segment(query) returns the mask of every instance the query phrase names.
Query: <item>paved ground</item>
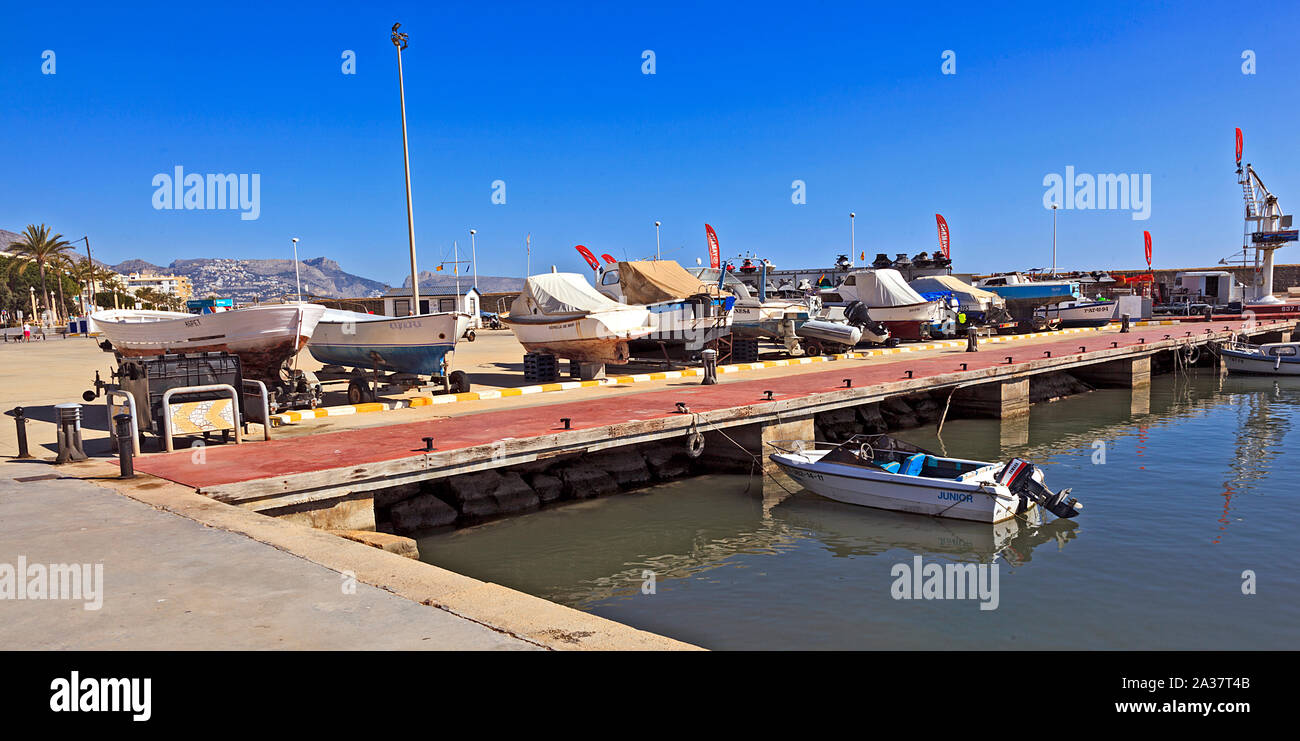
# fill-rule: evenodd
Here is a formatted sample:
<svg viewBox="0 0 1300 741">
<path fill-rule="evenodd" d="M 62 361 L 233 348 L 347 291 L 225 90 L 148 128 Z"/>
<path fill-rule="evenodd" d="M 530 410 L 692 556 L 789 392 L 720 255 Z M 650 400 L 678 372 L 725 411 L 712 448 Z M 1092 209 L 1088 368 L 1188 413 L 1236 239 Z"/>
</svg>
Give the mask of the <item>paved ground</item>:
<svg viewBox="0 0 1300 741">
<path fill-rule="evenodd" d="M 358 581 L 349 595 L 344 574 L 256 540 L 164 511 L 79 479 L 71 478 L 20 483 L 13 479 L 58 473 L 52 465 L 8 461 L 0 464 L 0 572 L 24 555 L 28 563 L 103 564 L 104 596 L 101 610 L 86 610 L 80 600 L 0 600 L 0 650 L 91 649 L 377 649 L 384 650 L 537 648 L 534 644 Z"/>
</svg>

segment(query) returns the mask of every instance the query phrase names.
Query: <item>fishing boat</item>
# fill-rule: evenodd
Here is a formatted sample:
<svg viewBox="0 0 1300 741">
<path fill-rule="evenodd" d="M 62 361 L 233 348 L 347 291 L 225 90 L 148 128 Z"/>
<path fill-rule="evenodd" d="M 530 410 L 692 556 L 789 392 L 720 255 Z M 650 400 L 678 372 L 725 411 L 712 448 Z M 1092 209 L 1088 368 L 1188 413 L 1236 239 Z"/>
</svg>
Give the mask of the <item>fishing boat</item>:
<svg viewBox="0 0 1300 741">
<path fill-rule="evenodd" d="M 766 267 L 762 266 L 756 282 L 756 288 L 733 273 L 720 268 L 699 267 L 688 271 L 705 284 L 720 284 L 722 289 L 733 294 L 736 298 L 732 313 L 731 333 L 735 338 L 758 340 L 767 339 L 781 342 L 789 354 L 796 357 L 804 354 L 798 335 L 799 328 L 812 317 L 811 304 L 816 302 L 815 297 L 807 297 L 792 286 L 786 291 L 770 288 L 766 280 Z"/>
<path fill-rule="evenodd" d="M 1300 342 L 1272 343 L 1257 345 L 1234 341 L 1226 343 L 1218 349 L 1227 369 L 1231 373 L 1263 375 L 1300 376 Z"/>
<path fill-rule="evenodd" d="M 97 312 L 92 317 L 95 326 L 116 353 L 124 357 L 143 357 L 172 353 L 227 352 L 239 356 L 243 378 L 261 380 L 270 387 L 280 384 L 280 368 L 308 342 L 325 311 L 325 307 L 306 303 L 260 305 L 223 312 L 197 315 L 179 312 L 118 309 Z"/>
<path fill-rule="evenodd" d="M 812 492 L 829 499 L 867 507 L 989 523 L 1003 522 L 1040 506 L 1058 517 L 1075 517 L 1083 506 L 1071 496 L 1069 488 L 1054 493 L 1045 486 L 1042 470 L 1018 457 L 1004 463 L 986 462 L 944 457 L 888 435 L 857 435 L 839 445 L 808 441 L 775 441 L 769 444 L 778 451 L 769 456 L 786 474 Z"/>
<path fill-rule="evenodd" d="M 572 273 L 550 273 L 527 277 L 522 293 L 513 301 L 509 314 L 501 320 L 510 327 L 520 343 L 531 352 L 543 352 L 580 362 L 626 364 L 630 357 L 629 342 L 648 336 L 656 328 L 646 307 L 619 303 L 596 291 L 583 276 Z"/>
<path fill-rule="evenodd" d="M 448 363 L 469 316 L 462 312 L 444 312 L 408 317 L 393 317 L 332 309 L 327 309 L 306 346 L 314 358 L 324 364 L 425 376 L 446 376 Z"/>
</svg>

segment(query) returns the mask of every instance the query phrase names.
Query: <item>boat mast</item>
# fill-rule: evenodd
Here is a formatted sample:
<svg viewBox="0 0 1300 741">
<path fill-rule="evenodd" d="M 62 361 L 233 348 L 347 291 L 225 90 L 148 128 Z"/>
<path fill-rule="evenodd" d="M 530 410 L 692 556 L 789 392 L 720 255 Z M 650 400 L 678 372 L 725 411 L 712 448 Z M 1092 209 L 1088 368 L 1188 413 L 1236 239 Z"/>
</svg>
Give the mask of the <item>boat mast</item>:
<svg viewBox="0 0 1300 741">
<path fill-rule="evenodd" d="M 406 194 L 408 217 L 408 233 L 412 286 L 412 300 L 409 310 L 409 316 L 418 315 L 420 300 L 413 223 L 413 218 L 406 116 L 404 96 L 404 82 L 401 52 L 408 46 L 408 34 L 398 32 L 401 23 L 395 23 L 392 28 L 391 40 L 397 49 L 399 68 L 399 95 L 401 102 L 401 116 L 405 173 Z"/>
</svg>

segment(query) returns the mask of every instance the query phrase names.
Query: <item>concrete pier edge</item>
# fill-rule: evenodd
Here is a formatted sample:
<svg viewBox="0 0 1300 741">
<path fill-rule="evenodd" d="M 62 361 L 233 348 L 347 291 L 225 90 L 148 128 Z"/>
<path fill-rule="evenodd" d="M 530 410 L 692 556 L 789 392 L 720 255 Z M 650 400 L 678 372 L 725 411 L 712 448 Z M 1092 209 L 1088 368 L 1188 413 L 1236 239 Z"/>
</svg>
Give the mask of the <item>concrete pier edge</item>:
<svg viewBox="0 0 1300 741">
<path fill-rule="evenodd" d="M 63 475 L 76 477 L 150 506 L 214 528 L 241 535 L 340 573 L 350 572 L 360 581 L 404 598 L 446 612 L 547 649 L 562 650 L 702 650 L 696 646 L 645 631 L 488 582 L 484 582 L 433 565 L 394 554 L 323 531 L 281 520 L 208 498 L 183 485 L 142 474 L 131 480 L 120 480 L 115 462 L 96 459 L 62 467 Z"/>
</svg>

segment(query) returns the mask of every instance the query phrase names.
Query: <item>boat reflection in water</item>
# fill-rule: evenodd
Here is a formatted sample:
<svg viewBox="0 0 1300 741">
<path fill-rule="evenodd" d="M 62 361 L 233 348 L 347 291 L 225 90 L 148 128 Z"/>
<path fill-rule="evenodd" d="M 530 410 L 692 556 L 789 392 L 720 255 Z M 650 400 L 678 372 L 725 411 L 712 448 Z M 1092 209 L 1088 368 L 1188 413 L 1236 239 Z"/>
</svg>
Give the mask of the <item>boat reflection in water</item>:
<svg viewBox="0 0 1300 741">
<path fill-rule="evenodd" d="M 836 557 L 873 556 L 901 550 L 921 555 L 939 555 L 955 561 L 991 563 L 1000 558 L 1012 567 L 1030 562 L 1033 548 L 1049 543 L 1062 547 L 1076 536 L 1079 525 L 1073 520 L 1054 518 L 1044 525 L 1039 508 L 1032 509 L 1023 516 L 992 524 L 871 509 L 826 500 L 806 492 L 799 492 L 772 508 L 771 515 L 779 522 L 818 542 Z"/>
</svg>

